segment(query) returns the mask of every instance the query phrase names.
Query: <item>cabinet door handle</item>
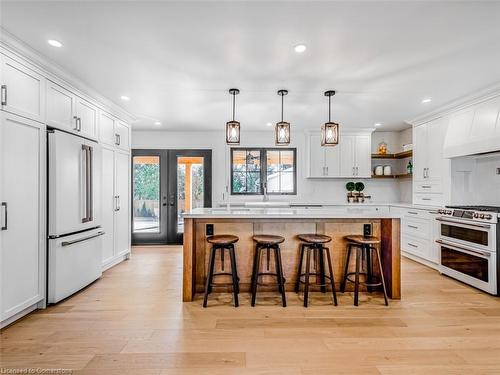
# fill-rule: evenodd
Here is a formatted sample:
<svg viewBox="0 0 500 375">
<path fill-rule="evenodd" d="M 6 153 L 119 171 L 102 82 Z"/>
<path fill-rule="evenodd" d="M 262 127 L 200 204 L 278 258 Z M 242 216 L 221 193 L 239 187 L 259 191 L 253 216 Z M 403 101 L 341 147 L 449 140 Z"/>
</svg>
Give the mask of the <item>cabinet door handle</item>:
<svg viewBox="0 0 500 375">
<path fill-rule="evenodd" d="M 115 197 L 115 211 L 119 211 L 120 209 L 120 197 L 121 196 L 117 195 Z"/>
<path fill-rule="evenodd" d="M 73 118 L 75 121 L 75 128 L 74 126 L 73 130 L 78 131 L 78 118 L 77 116 L 73 116 Z"/>
<path fill-rule="evenodd" d="M 418 215 L 418 212 L 410 211 L 406 211 L 409 213 L 407 214 Z"/>
<path fill-rule="evenodd" d="M 411 243 L 406 243 L 410 246 L 416 248 L 418 248 L 418 246 Z"/>
<path fill-rule="evenodd" d="M 422 185 L 421 187 L 424 189 L 429 189 L 433 186 L 429 185 Z"/>
<path fill-rule="evenodd" d="M 352 170 L 352 175 L 355 176 L 355 168 L 353 165 Z"/>
<path fill-rule="evenodd" d="M 120 134 L 116 133 L 115 136 L 115 143 L 116 145 L 120 145 L 121 141 L 121 137 Z"/>
<path fill-rule="evenodd" d="M 429 198 L 422 198 L 423 201 L 430 201 L 433 199 Z"/>
<path fill-rule="evenodd" d="M 4 218 L 3 225 L 0 229 L 1 230 L 7 230 L 8 228 L 8 209 L 7 202 L 3 202 L 2 201 L 1 206 L 4 207 Z"/>
<path fill-rule="evenodd" d="M 418 227 L 413 225 L 407 225 L 408 227 L 414 229 L 418 229 Z"/>
<path fill-rule="evenodd" d="M 327 165 L 326 170 L 326 174 L 328 177 L 329 173 L 329 168 Z"/>
<path fill-rule="evenodd" d="M 5 85 L 1 85 L 1 104 L 2 106 L 6 106 L 7 104 L 7 86 Z"/>
<path fill-rule="evenodd" d="M 77 129 L 80 133 L 81 131 L 81 118 L 78 117 L 77 120 Z"/>
<path fill-rule="evenodd" d="M 360 167 L 356 166 L 356 176 L 359 176 L 359 168 Z"/>
</svg>

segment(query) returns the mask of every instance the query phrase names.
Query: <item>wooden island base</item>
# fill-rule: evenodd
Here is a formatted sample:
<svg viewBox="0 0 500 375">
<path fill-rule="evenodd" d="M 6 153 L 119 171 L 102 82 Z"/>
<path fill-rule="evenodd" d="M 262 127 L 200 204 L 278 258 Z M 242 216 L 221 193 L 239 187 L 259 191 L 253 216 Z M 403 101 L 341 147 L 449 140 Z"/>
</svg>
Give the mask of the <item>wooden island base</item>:
<svg viewBox="0 0 500 375">
<path fill-rule="evenodd" d="M 183 272 L 183 301 L 188 302 L 193 300 L 195 293 L 203 293 L 206 278 L 210 245 L 206 240 L 206 224 L 214 224 L 214 234 L 232 234 L 238 236 L 239 240 L 236 244 L 236 255 L 238 274 L 240 278 L 240 292 L 246 292 L 250 290 L 250 283 L 254 250 L 254 243 L 251 238 L 255 234 L 275 234 L 285 237 L 285 242 L 280 245 L 287 291 L 292 291 L 296 278 L 299 256 L 299 246 L 301 242 L 296 236 L 301 233 L 310 233 L 325 234 L 331 236 L 333 240 L 327 245 L 331 252 L 336 284 L 338 289 L 342 277 L 347 248 L 344 236 L 363 233 L 363 224 L 373 223 L 373 235 L 381 237 L 381 248 L 382 262 L 388 295 L 392 299 L 401 299 L 400 260 L 400 220 L 396 218 L 370 219 L 291 219 L 221 218 L 184 218 Z M 216 269 L 220 269 L 220 256 L 216 261 Z M 274 269 L 274 260 L 271 255 L 271 269 Z M 216 282 L 226 282 L 221 277 Z M 348 282 L 348 290 L 353 290 Z M 224 290 L 224 288 L 219 288 L 215 290 Z"/>
</svg>

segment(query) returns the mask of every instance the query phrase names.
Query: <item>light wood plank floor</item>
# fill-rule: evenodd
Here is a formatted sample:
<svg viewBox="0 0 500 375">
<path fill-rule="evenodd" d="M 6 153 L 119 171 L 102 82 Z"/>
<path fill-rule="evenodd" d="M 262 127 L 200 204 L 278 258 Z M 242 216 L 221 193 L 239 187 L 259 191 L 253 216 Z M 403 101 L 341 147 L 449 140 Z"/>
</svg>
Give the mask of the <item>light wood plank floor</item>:
<svg viewBox="0 0 500 375">
<path fill-rule="evenodd" d="M 287 295 L 289 308 L 279 307 L 279 296 L 270 293 L 259 299 L 257 308 L 250 307 L 248 295 L 242 295 L 240 309 L 232 308 L 230 295 L 220 294 L 211 298 L 207 309 L 201 308 L 201 296 L 193 303 L 181 303 L 182 252 L 180 247 L 134 248 L 132 259 L 107 271 L 100 280 L 71 298 L 47 310 L 36 312 L 1 332 L 1 349 L 0 368 L 70 369 L 77 375 L 160 374 L 176 375 L 199 374 L 362 374 L 366 375 L 425 374 L 500 374 L 500 300 L 477 291 L 408 260 L 403 261 L 403 299 L 384 308 L 380 294 L 362 295 L 360 307 L 352 307 L 352 296 L 348 294 L 340 296 L 338 308 L 330 305 L 329 296 L 315 293 L 308 309 L 303 308 L 301 298 L 292 293 Z"/>
</svg>

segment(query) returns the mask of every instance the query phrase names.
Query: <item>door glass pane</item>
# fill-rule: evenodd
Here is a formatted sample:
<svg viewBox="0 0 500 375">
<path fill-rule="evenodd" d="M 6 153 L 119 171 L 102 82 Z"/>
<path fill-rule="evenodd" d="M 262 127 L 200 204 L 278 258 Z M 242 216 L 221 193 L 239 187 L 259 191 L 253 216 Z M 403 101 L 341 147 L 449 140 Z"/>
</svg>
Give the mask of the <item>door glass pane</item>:
<svg viewBox="0 0 500 375">
<path fill-rule="evenodd" d="M 160 233 L 160 211 L 159 207 L 160 181 L 160 156 L 133 156 L 133 233 Z"/>
<path fill-rule="evenodd" d="M 192 209 L 204 207 L 204 157 L 195 157 L 183 156 L 177 158 L 177 233 L 183 233 L 183 219 L 182 215 L 184 212 L 188 212 Z"/>
</svg>

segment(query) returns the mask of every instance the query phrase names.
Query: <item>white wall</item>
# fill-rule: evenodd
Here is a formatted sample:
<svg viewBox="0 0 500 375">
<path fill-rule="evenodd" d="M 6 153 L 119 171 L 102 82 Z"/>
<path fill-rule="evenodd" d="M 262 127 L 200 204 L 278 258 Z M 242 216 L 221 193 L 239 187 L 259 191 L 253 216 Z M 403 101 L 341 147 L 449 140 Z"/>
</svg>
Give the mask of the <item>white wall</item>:
<svg viewBox="0 0 500 375">
<path fill-rule="evenodd" d="M 214 205 L 218 203 L 225 202 L 228 198 L 231 203 L 253 200 L 262 200 L 262 196 L 253 197 L 231 196 L 225 193 L 226 181 L 229 181 L 229 148 L 225 143 L 224 132 L 181 132 L 159 131 L 134 131 L 132 138 L 132 147 L 138 149 L 144 148 L 175 149 L 212 149 L 212 193 Z M 306 169 L 305 146 L 305 133 L 291 133 L 291 147 L 297 147 L 297 196 L 272 196 L 271 200 L 278 200 L 314 203 L 346 203 L 346 193 L 345 186 L 346 182 L 354 179 L 304 179 Z M 369 180 L 364 180 L 366 194 L 372 196 L 372 202 L 400 202 L 400 189 L 397 181 L 387 180 Z M 271 128 L 269 131 L 255 132 L 242 132 L 241 147 L 274 147 L 274 132 Z"/>
<path fill-rule="evenodd" d="M 452 204 L 487 205 L 491 205 L 500 206 L 500 174 L 497 174 L 497 168 L 500 168 L 500 155 L 489 155 L 451 159 L 451 175 L 452 179 L 451 184 L 451 200 Z"/>
</svg>

